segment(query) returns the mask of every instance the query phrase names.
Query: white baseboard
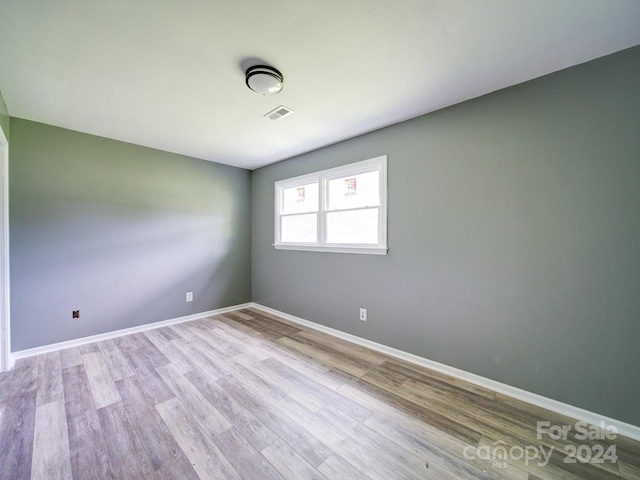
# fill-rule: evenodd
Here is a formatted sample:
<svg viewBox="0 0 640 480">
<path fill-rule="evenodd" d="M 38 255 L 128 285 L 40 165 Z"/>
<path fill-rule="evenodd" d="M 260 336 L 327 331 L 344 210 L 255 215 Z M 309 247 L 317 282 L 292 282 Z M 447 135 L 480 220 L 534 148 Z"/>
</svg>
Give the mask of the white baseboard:
<svg viewBox="0 0 640 480">
<path fill-rule="evenodd" d="M 283 318 L 296 323 L 331 335 L 391 356 L 461 379 L 468 382 L 497 392 L 577 420 L 598 426 L 603 422 L 608 426 L 614 426 L 617 430 L 618 434 L 635 440 L 640 441 L 640 427 L 616 420 L 555 400 L 502 383 L 453 367 L 449 366 L 397 349 L 328 327 L 307 320 L 255 303 L 250 303 L 251 307 Z"/>
<path fill-rule="evenodd" d="M 114 338 L 153 329 L 208 317 L 238 310 L 252 306 L 254 304 L 248 303 L 223 308 L 171 319 L 114 331 L 52 344 L 14 352 L 11 355 L 11 363 L 20 359 L 82 345 Z"/>
<path fill-rule="evenodd" d="M 251 302 L 157 322 L 48 345 L 12 352 L 10 358 L 11 364 L 20 359 L 126 335 L 175 324 L 186 322 L 252 307 L 296 323 L 380 352 L 466 381 L 571 418 L 598 426 L 602 421 L 608 426 L 614 426 L 620 435 L 640 441 L 640 427 L 613 419 L 555 400 L 440 363 L 397 349 L 303 319 L 256 303 Z"/>
</svg>

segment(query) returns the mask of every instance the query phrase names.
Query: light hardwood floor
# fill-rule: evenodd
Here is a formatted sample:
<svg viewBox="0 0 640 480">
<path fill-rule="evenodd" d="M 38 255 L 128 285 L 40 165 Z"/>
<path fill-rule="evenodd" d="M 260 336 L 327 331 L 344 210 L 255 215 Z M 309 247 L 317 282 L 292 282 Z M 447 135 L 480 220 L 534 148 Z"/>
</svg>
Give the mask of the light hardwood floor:
<svg viewBox="0 0 640 480">
<path fill-rule="evenodd" d="M 358 346 L 251 309 L 125 336 L 22 360 L 11 371 L 0 375 L 0 479 L 30 479 L 173 479 L 346 479 L 350 480 L 443 479 L 640 479 L 640 443 L 619 436 L 613 440 L 583 440 L 576 438 L 575 421 L 451 377 Z M 554 441 L 547 434 L 537 439 L 537 421 L 572 427 L 566 439 Z M 604 454 L 603 463 L 567 463 L 574 449 L 582 461 Z"/>
</svg>

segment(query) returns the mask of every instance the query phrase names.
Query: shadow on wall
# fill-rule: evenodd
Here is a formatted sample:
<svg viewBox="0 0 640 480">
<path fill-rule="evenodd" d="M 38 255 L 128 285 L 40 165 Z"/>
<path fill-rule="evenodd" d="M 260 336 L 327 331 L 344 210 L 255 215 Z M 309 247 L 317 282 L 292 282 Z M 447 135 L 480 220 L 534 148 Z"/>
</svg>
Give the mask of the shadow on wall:
<svg viewBox="0 0 640 480">
<path fill-rule="evenodd" d="M 16 135 L 12 158 L 11 192 L 12 332 L 15 351 L 201 312 L 250 300 L 250 226 L 249 221 L 250 173 L 244 170 L 180 156 L 26 121 L 17 120 L 14 127 Z M 187 303 L 184 294 L 189 291 L 194 292 L 194 301 Z M 71 310 L 80 310 L 80 320 L 71 319 Z"/>
</svg>

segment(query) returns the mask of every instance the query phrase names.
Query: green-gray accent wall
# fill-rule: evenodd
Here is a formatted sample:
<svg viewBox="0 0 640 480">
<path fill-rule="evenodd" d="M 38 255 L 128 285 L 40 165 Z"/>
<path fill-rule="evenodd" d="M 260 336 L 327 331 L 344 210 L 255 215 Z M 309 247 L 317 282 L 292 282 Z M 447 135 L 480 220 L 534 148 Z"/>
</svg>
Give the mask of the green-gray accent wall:
<svg viewBox="0 0 640 480">
<path fill-rule="evenodd" d="M 11 322 L 12 350 L 16 351 L 207 311 L 251 301 L 250 203 L 250 171 L 111 140 L 11 117 L 10 201 Z M 194 292 L 194 302 L 185 303 L 185 293 Z M 80 319 L 72 319 L 72 310 L 80 310 Z"/>
<path fill-rule="evenodd" d="M 253 300 L 257 303 L 572 405 L 640 426 L 640 347 L 640 47 L 636 47 L 254 171 L 252 178 L 252 208 Z M 274 250 L 274 181 L 374 157 L 388 154 L 389 205 L 388 209 L 389 253 L 382 256 Z M 368 322 L 358 321 L 359 307 L 368 308 Z"/>
</svg>

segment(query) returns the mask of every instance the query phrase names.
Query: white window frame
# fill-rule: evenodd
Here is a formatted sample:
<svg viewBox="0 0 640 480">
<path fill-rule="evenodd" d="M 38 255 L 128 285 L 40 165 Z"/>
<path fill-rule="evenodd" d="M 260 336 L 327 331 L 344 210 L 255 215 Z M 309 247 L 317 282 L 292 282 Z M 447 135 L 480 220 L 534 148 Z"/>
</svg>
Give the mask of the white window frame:
<svg viewBox="0 0 640 480">
<path fill-rule="evenodd" d="M 275 249 L 323 252 L 367 254 L 386 255 L 388 250 L 387 243 L 387 155 L 334 168 L 282 180 L 275 182 L 275 240 L 274 245 Z M 379 171 L 380 190 L 380 204 L 378 208 L 378 244 L 327 244 L 326 239 L 326 216 L 329 211 L 327 207 L 327 189 L 328 181 L 337 178 L 370 172 Z M 281 242 L 281 226 L 283 193 L 285 189 L 311 183 L 318 183 L 319 198 L 318 215 L 317 242 L 310 243 L 288 242 Z"/>
</svg>

